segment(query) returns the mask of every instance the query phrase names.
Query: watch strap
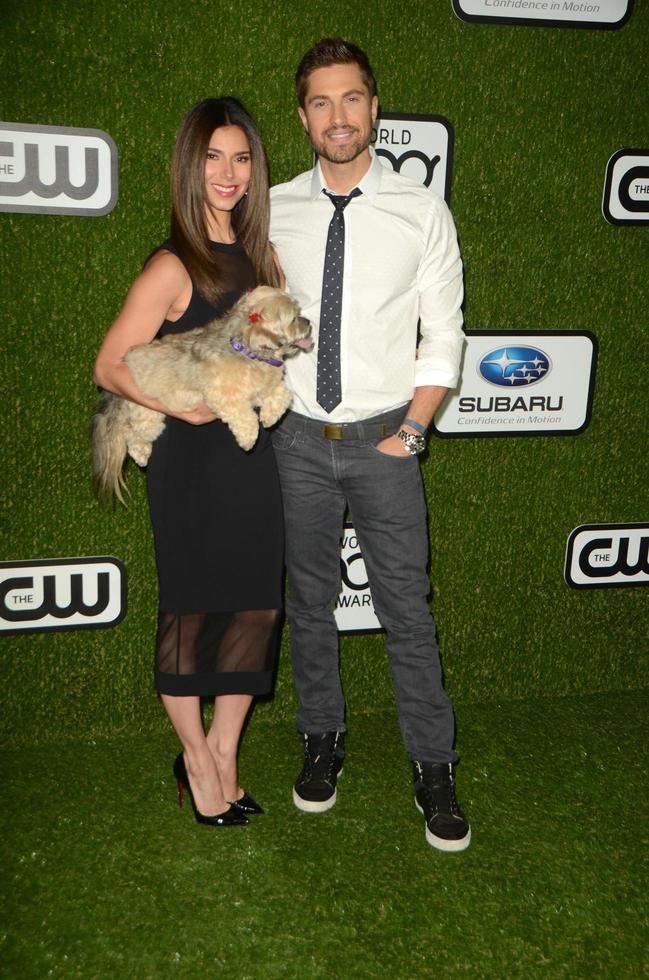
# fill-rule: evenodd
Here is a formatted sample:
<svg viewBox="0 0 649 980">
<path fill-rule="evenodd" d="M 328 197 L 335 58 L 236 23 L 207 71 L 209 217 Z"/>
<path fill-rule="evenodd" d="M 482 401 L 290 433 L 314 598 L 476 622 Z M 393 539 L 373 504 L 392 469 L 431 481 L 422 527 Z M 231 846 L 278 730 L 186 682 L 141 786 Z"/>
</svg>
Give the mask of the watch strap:
<svg viewBox="0 0 649 980">
<path fill-rule="evenodd" d="M 420 435 L 425 436 L 427 433 L 427 428 L 420 423 L 412 419 L 408 418 L 404 418 L 402 424 L 403 425 L 408 425 L 416 430 Z"/>
</svg>

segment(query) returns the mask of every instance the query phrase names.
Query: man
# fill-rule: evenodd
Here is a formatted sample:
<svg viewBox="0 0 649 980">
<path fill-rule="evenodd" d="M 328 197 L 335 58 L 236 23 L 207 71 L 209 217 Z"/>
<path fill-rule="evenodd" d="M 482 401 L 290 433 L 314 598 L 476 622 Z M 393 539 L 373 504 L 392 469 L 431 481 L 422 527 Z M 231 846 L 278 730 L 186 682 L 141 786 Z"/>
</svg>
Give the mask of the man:
<svg viewBox="0 0 649 980">
<path fill-rule="evenodd" d="M 369 146 L 378 106 L 374 74 L 363 50 L 339 38 L 325 38 L 305 54 L 295 74 L 300 117 L 318 158 L 315 169 L 271 190 L 271 236 L 290 289 L 315 327 L 316 352 L 287 363 L 287 378 L 294 395 L 292 408 L 273 435 L 283 493 L 287 534 L 288 600 L 294 680 L 300 703 L 296 721 L 304 743 L 304 767 L 292 790 L 296 807 L 308 812 L 322 812 L 334 805 L 344 757 L 345 705 L 339 675 L 337 630 L 333 610 L 340 587 L 340 541 L 345 509 L 349 508 L 367 568 L 376 613 L 386 633 L 402 736 L 413 763 L 416 804 L 425 817 L 427 842 L 444 851 L 460 851 L 470 844 L 470 827 L 454 796 L 454 714 L 442 686 L 438 646 L 428 603 L 426 512 L 417 455 L 424 449 L 427 427 L 449 388 L 457 383 L 462 344 L 462 267 L 453 222 L 445 203 L 424 186 L 384 168 Z M 417 349 L 418 319 L 422 338 Z"/>
</svg>

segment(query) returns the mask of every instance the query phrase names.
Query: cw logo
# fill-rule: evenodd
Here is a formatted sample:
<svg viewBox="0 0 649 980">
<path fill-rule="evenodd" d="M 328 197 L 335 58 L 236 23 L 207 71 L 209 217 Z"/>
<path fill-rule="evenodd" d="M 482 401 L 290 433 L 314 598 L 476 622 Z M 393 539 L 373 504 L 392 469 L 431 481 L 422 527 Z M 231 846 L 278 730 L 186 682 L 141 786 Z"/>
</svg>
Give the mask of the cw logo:
<svg viewBox="0 0 649 980">
<path fill-rule="evenodd" d="M 646 213 L 649 209 L 649 166 L 637 166 L 630 168 L 621 179 L 618 186 L 618 196 L 621 204 L 627 211 Z M 644 194 L 644 199 L 630 196 L 632 187 L 638 194 Z"/>
<path fill-rule="evenodd" d="M 55 160 L 54 179 L 48 184 L 44 183 L 40 176 L 39 157 L 39 143 L 24 142 L 24 176 L 18 181 L 0 181 L 0 195 L 7 197 L 20 197 L 32 192 L 44 199 L 50 199 L 63 194 L 74 200 L 87 200 L 96 192 L 99 182 L 98 148 L 85 146 L 85 180 L 81 186 L 73 185 L 70 179 L 70 147 L 66 145 L 54 145 Z M 2 141 L 0 145 L 0 158 L 14 158 L 16 144 L 11 141 Z"/>
<path fill-rule="evenodd" d="M 568 540 L 564 572 L 567 583 L 574 588 L 584 588 L 622 586 L 649 586 L 649 524 L 582 525 L 572 532 Z"/>
<path fill-rule="evenodd" d="M 12 633 L 19 632 L 84 628 L 116 625 L 126 615 L 126 572 L 121 562 L 114 558 L 60 559 L 11 563 L 0 563 L 0 631 Z"/>
<path fill-rule="evenodd" d="M 42 601 L 37 608 L 25 608 L 18 605 L 12 608 L 7 603 L 7 596 L 12 593 L 16 593 L 13 600 L 17 603 L 33 600 L 34 590 L 34 577 L 18 577 L 6 579 L 0 586 L 0 611 L 3 617 L 10 622 L 17 622 L 42 619 L 48 614 L 58 619 L 66 619 L 76 614 L 84 616 L 96 616 L 103 612 L 108 606 L 110 595 L 109 572 L 98 572 L 96 578 L 97 601 L 89 605 L 83 600 L 84 578 L 83 574 L 70 574 L 70 598 L 66 605 L 58 606 L 56 594 L 56 583 L 57 579 L 55 575 L 44 575 L 42 579 Z"/>
<path fill-rule="evenodd" d="M 70 214 L 101 215 L 113 209 L 117 200 L 117 151 L 111 137 L 99 130 L 20 124 L 0 123 L 0 211 L 13 211 Z"/>
<path fill-rule="evenodd" d="M 585 576 L 596 578 L 606 578 L 620 575 L 628 578 L 640 575 L 649 576 L 649 536 L 640 538 L 637 556 L 634 562 L 630 562 L 629 557 L 630 540 L 627 536 L 619 538 L 616 542 L 616 553 L 613 561 L 613 538 L 595 538 L 583 547 L 579 554 L 579 567 Z"/>
<path fill-rule="evenodd" d="M 617 225 L 639 225 L 649 223 L 649 148 L 623 148 L 614 153 L 609 160 L 606 169 L 602 206 L 604 217 L 609 223 Z"/>
</svg>

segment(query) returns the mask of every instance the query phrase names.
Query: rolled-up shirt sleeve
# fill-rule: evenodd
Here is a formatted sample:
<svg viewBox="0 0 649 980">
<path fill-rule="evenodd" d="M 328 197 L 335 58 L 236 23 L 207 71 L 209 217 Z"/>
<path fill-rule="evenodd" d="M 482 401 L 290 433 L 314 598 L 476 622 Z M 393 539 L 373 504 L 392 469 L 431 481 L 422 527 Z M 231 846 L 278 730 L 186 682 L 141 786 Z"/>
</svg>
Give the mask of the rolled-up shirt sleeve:
<svg viewBox="0 0 649 980">
<path fill-rule="evenodd" d="M 453 388 L 458 384 L 462 351 L 465 340 L 462 328 L 463 270 L 454 222 L 446 203 L 437 196 L 430 209 L 426 246 L 418 269 L 417 282 L 419 294 L 420 340 L 415 371 L 415 383 L 416 387 L 431 385 Z"/>
</svg>

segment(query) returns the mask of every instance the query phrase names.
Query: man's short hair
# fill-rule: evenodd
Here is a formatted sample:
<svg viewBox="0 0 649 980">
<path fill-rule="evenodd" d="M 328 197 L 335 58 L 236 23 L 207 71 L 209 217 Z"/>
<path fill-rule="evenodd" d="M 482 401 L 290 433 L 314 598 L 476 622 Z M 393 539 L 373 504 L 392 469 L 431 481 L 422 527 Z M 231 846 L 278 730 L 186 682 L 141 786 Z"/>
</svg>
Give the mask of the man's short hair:
<svg viewBox="0 0 649 980">
<path fill-rule="evenodd" d="M 339 37 L 322 39 L 305 53 L 298 66 L 295 77 L 296 91 L 300 106 L 304 108 L 309 76 L 317 69 L 340 64 L 357 64 L 369 93 L 370 99 L 377 95 L 377 89 L 375 77 L 367 55 L 356 45 Z"/>
</svg>

